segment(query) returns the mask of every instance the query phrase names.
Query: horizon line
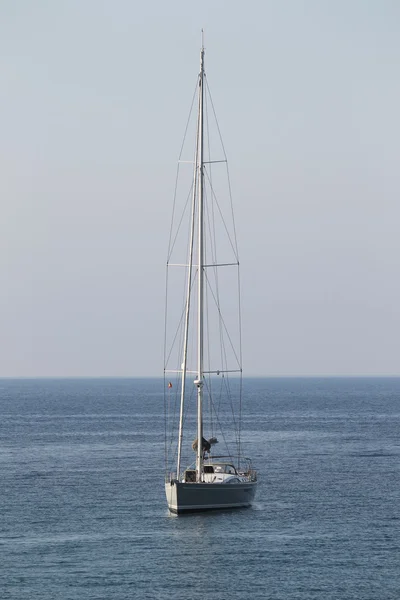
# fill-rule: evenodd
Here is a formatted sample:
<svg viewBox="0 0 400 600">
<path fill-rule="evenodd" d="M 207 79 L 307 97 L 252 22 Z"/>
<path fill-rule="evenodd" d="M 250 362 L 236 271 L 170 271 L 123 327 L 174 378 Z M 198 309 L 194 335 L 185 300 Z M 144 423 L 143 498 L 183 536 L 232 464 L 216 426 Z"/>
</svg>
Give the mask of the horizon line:
<svg viewBox="0 0 400 600">
<path fill-rule="evenodd" d="M 0 380 L 23 380 L 36 379 L 45 380 L 56 379 L 60 380 L 71 379 L 147 379 L 164 379 L 163 375 L 0 375 Z M 307 374 L 303 375 L 297 374 L 278 375 L 270 374 L 264 375 L 243 375 L 243 379 L 320 379 L 367 378 L 400 378 L 400 374 Z M 232 376 L 232 379 L 237 378 Z"/>
</svg>

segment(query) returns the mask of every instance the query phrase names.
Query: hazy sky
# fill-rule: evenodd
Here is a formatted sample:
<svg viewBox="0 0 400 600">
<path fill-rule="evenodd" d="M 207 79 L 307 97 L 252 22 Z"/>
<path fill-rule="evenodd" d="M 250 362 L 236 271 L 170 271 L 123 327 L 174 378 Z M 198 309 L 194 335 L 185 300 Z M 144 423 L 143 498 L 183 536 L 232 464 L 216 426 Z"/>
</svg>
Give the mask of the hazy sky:
<svg viewBox="0 0 400 600">
<path fill-rule="evenodd" d="M 207 72 L 230 164 L 242 267 L 244 362 L 246 375 L 275 375 L 400 374 L 400 75 L 400 3 L 396 0 L 177 1 L 87 0 L 3 0 L 0 4 L 1 217 L 0 222 L 0 376 L 162 375 L 162 361 L 165 265 L 176 163 L 197 74 L 201 27 L 205 29 Z"/>
</svg>

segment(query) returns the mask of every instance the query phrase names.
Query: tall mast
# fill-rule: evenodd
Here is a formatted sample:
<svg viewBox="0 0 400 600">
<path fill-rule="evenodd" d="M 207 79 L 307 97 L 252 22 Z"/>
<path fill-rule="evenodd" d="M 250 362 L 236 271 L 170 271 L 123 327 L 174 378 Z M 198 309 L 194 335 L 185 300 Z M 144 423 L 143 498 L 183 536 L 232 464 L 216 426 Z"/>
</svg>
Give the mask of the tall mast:
<svg viewBox="0 0 400 600">
<path fill-rule="evenodd" d="M 203 393 L 203 320 L 204 298 L 204 238 L 203 226 L 204 214 L 203 191 L 203 170 L 204 166 L 203 149 L 203 111 L 204 89 L 204 55 L 203 32 L 202 33 L 202 44 L 200 56 L 199 95 L 199 109 L 197 159 L 198 185 L 198 320 L 197 379 L 195 383 L 197 386 L 197 440 L 196 479 L 199 483 L 202 479 L 203 465 L 203 449 L 202 445 L 203 433 L 202 411 Z"/>
</svg>

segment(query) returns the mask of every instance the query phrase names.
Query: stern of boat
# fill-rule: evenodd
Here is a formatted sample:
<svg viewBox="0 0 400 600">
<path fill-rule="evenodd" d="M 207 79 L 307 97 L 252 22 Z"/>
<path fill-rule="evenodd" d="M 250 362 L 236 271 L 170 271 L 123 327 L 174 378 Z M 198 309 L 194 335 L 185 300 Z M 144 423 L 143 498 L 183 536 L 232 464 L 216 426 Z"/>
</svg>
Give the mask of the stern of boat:
<svg viewBox="0 0 400 600">
<path fill-rule="evenodd" d="M 190 512 L 247 507 L 251 506 L 255 496 L 257 486 L 257 482 L 253 481 L 233 483 L 209 483 L 203 482 L 187 483 L 172 479 L 171 481 L 167 481 L 165 485 L 166 496 L 169 510 L 173 513 L 178 514 Z"/>
</svg>

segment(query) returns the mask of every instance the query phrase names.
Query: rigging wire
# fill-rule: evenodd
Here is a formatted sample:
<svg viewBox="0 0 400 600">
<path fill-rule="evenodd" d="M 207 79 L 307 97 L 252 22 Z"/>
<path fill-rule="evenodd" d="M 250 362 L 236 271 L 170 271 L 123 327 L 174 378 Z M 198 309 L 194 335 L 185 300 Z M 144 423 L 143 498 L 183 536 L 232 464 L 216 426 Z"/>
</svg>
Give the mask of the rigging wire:
<svg viewBox="0 0 400 600">
<path fill-rule="evenodd" d="M 208 174 L 207 169 L 204 169 L 205 172 L 210 185 L 211 192 L 216 206 L 217 206 L 219 213 L 227 235 L 228 239 L 230 243 L 235 256 L 236 261 L 239 263 L 239 259 L 237 249 L 237 244 L 234 236 L 234 242 L 233 244 L 232 239 L 221 208 L 218 201 Z"/>
<path fill-rule="evenodd" d="M 170 256 L 171 248 L 171 243 L 173 227 L 176 204 L 177 189 L 178 185 L 179 175 L 180 162 L 182 154 L 186 139 L 188 129 L 191 117 L 196 96 L 197 89 L 198 83 L 198 78 L 197 76 L 196 84 L 193 95 L 188 117 L 180 150 L 176 173 L 174 193 L 172 214 L 170 228 L 168 248 L 168 252 L 167 255 Z"/>
<path fill-rule="evenodd" d="M 234 347 L 232 339 L 230 335 L 227 327 L 224 320 L 219 306 L 211 286 L 209 284 L 209 280 L 207 274 L 208 273 L 205 273 L 205 277 L 206 281 L 209 286 L 211 293 L 213 299 L 222 323 L 227 337 L 230 343 L 230 346 L 233 353 L 237 362 L 238 368 L 241 369 L 241 365 L 236 351 Z"/>
<path fill-rule="evenodd" d="M 237 258 L 239 261 L 238 245 L 237 240 L 236 225 L 233 207 L 233 201 L 231 184 L 227 156 L 220 129 L 212 97 L 211 92 L 208 85 L 208 81 L 206 79 L 206 86 L 207 90 L 210 100 L 216 124 L 217 129 L 225 160 L 226 160 L 226 165 L 228 185 L 229 195 L 230 200 L 231 214 L 233 227 L 236 253 Z"/>
<path fill-rule="evenodd" d="M 228 455 L 229 455 L 231 458 L 232 454 L 229 448 L 229 445 L 226 439 L 223 428 L 222 427 L 220 422 L 218 413 L 216 411 L 215 413 L 215 408 L 213 403 L 211 399 L 212 404 L 215 414 L 216 419 L 219 426 L 219 430 L 223 439 L 224 444 L 227 450 Z M 207 382 L 206 380 L 206 384 L 207 386 Z"/>
</svg>

